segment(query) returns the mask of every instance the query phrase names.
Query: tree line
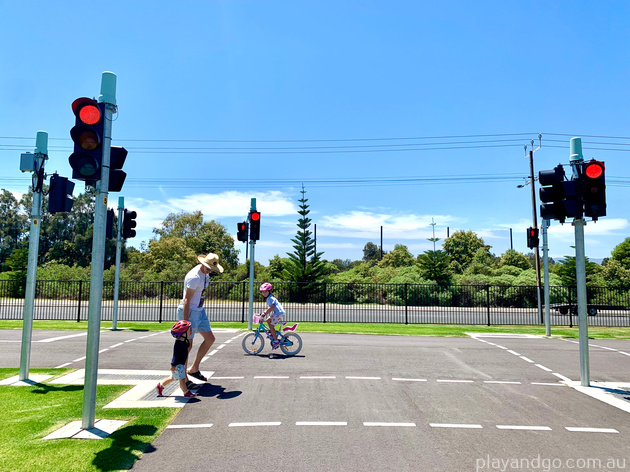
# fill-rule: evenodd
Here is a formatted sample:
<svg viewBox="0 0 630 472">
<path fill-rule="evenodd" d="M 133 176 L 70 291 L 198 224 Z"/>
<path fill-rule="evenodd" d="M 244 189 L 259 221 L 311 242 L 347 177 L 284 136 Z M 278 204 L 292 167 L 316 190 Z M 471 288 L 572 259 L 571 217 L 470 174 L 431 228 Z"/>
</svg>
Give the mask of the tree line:
<svg viewBox="0 0 630 472">
<path fill-rule="evenodd" d="M 316 252 L 306 191 L 302 188 L 299 204 L 296 235 L 291 239 L 294 251 L 273 257 L 267 266 L 255 262 L 256 280 L 344 283 L 406 283 L 410 284 L 536 286 L 535 257 L 533 253 L 525 254 L 511 249 L 499 256 L 493 254 L 489 245 L 473 231 L 457 231 L 443 241 L 440 249 L 429 250 L 414 257 L 404 244 L 396 244 L 393 250 L 383 253 L 375 243 L 369 241 L 364 245 L 362 260 L 339 259 L 327 260 L 322 252 Z M 219 280 L 242 281 L 249 277 L 249 263 L 239 264 L 234 239 L 223 225 L 213 220 L 205 222 L 201 211 L 170 213 L 158 228 L 154 228 L 152 238 L 138 249 L 122 246 L 121 280 L 140 281 L 181 281 L 189 269 L 197 263 L 196 255 L 211 252 L 218 254 L 225 269 Z M 38 280 L 89 280 L 93 229 L 94 199 L 88 192 L 76 197 L 72 212 L 49 215 L 45 196 L 42 208 L 37 276 Z M 10 191 L 2 190 L 0 200 L 0 280 L 14 280 L 20 287 L 25 282 L 28 257 L 29 221 L 32 193 L 27 193 L 18 201 Z M 630 237 L 612 250 L 611 256 L 599 264 L 586 260 L 587 285 L 630 289 Z M 566 256 L 558 261 L 550 260 L 550 285 L 575 286 L 575 257 Z M 115 241 L 107 240 L 105 251 L 104 280 L 114 280 Z"/>
</svg>

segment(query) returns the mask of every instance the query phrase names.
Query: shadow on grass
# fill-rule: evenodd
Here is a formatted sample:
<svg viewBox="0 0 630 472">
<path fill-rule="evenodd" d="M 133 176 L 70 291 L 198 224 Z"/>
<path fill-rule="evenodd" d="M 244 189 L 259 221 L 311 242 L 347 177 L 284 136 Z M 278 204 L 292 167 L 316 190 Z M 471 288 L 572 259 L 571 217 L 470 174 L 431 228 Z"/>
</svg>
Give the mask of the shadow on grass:
<svg viewBox="0 0 630 472">
<path fill-rule="evenodd" d="M 113 441 L 110 447 L 97 453 L 93 461 L 93 465 L 100 471 L 111 471 L 126 470 L 130 468 L 138 458 L 141 453 L 149 453 L 157 450 L 150 443 L 138 438 L 144 436 L 152 437 L 156 433 L 157 427 L 150 425 L 133 425 L 121 428 L 113 433 L 108 437 Z"/>
<path fill-rule="evenodd" d="M 83 385 L 69 385 L 57 386 L 45 384 L 37 384 L 35 389 L 32 390 L 32 393 L 39 394 L 47 394 L 53 392 L 71 392 L 85 389 Z"/>
</svg>

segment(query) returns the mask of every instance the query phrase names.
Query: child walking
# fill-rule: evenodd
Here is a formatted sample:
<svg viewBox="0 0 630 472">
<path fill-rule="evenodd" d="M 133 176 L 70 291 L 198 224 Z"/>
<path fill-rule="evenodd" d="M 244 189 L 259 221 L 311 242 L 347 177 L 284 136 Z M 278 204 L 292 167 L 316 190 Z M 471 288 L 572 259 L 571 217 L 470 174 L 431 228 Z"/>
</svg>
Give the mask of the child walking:
<svg viewBox="0 0 630 472">
<path fill-rule="evenodd" d="M 264 282 L 259 288 L 268 305 L 268 309 L 260 315 L 263 320 L 268 316 L 267 323 L 271 332 L 272 338 L 273 338 L 272 349 L 277 349 L 279 346 L 279 342 L 277 339 L 277 335 L 275 325 L 281 323 L 285 312 L 284 308 L 275 296 L 271 292 L 273 288 L 272 284 L 268 282 Z"/>
<path fill-rule="evenodd" d="M 186 383 L 185 365 L 187 360 L 190 343 L 188 337 L 191 332 L 191 326 L 189 321 L 181 320 L 175 323 L 171 329 L 171 333 L 175 340 L 173 351 L 173 357 L 171 363 L 172 376 L 164 379 L 156 386 L 159 396 L 161 396 L 165 386 L 175 380 L 179 380 L 180 387 L 185 397 L 195 397 L 196 395 L 188 390 Z"/>
</svg>

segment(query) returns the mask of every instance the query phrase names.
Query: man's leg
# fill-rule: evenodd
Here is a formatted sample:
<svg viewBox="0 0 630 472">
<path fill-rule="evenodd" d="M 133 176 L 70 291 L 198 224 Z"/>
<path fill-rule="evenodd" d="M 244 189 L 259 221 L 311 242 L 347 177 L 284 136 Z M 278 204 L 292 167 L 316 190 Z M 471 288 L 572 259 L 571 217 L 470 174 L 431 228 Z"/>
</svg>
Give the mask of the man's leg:
<svg viewBox="0 0 630 472">
<path fill-rule="evenodd" d="M 215 337 L 212 331 L 207 331 L 203 332 L 198 332 L 197 334 L 203 336 L 203 341 L 200 345 L 196 354 L 195 359 L 188 372 L 192 372 L 194 373 L 200 371 L 200 363 L 203 358 L 207 353 L 215 341 Z"/>
</svg>

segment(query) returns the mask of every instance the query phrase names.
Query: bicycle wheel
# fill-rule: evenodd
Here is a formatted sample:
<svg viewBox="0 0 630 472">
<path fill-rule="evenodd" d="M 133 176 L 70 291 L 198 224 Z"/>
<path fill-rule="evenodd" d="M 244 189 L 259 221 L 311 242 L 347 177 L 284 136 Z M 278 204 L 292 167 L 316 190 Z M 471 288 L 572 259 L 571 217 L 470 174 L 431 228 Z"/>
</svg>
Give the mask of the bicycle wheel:
<svg viewBox="0 0 630 472">
<path fill-rule="evenodd" d="M 280 343 L 280 347 L 283 353 L 289 356 L 293 356 L 299 353 L 302 347 L 302 340 L 300 336 L 296 333 L 288 333 L 283 335 L 283 339 Z"/>
<path fill-rule="evenodd" d="M 263 350 L 265 343 L 264 338 L 260 333 L 256 338 L 256 332 L 247 334 L 244 338 L 243 337 L 242 346 L 245 352 L 250 355 L 256 355 Z"/>
</svg>

